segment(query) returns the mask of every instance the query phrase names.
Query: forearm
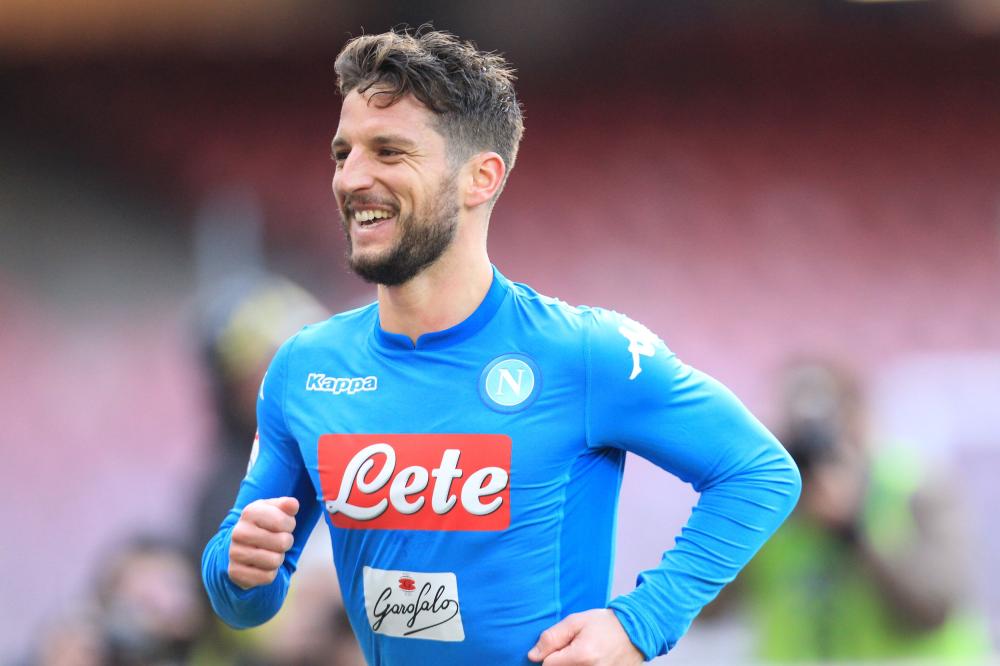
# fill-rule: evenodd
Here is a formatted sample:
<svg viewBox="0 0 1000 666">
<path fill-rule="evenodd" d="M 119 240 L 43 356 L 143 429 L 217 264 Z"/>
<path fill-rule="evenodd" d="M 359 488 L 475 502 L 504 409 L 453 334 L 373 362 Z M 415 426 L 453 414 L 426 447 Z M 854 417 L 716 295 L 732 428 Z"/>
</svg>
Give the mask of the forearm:
<svg viewBox="0 0 1000 666">
<path fill-rule="evenodd" d="M 223 521 L 218 531 L 205 547 L 202 559 L 202 578 L 213 609 L 229 625 L 238 628 L 255 626 L 267 621 L 277 613 L 283 602 L 299 556 L 320 514 L 315 488 L 305 467 L 298 444 L 289 427 L 284 412 L 285 365 L 294 338 L 281 347 L 264 378 L 257 402 L 258 440 L 258 455 L 252 459 L 233 506 Z M 261 568 L 260 562 L 240 562 L 239 551 L 249 546 L 281 554 L 280 564 L 272 562 L 263 568 L 266 576 L 252 576 L 255 583 L 270 581 L 245 590 L 235 584 L 229 575 L 231 564 Z M 281 499 L 281 509 L 274 503 L 270 519 L 265 520 L 259 509 L 252 509 L 260 502 L 270 503 Z M 276 541 L 268 535 L 261 543 L 261 530 L 270 534 L 290 532 L 292 537 L 289 548 L 286 535 Z M 231 562 L 234 528 L 237 529 L 237 558 Z M 247 530 L 238 528 L 249 524 L 258 534 L 248 543 Z M 235 568 L 234 573 L 245 586 L 248 579 Z"/>
<path fill-rule="evenodd" d="M 244 590 L 233 583 L 228 574 L 230 544 L 232 525 L 224 525 L 216 535 L 210 540 L 203 553 L 202 562 L 202 575 L 205 587 L 213 609 L 226 624 L 238 629 L 242 629 L 257 626 L 271 619 L 280 609 L 286 595 L 291 574 L 291 566 L 287 563 L 282 565 L 275 579 L 271 584 Z"/>
<path fill-rule="evenodd" d="M 687 523 L 676 540 L 675 547 L 665 554 L 659 566 L 640 575 L 637 588 L 632 592 L 615 599 L 608 605 L 615 611 L 634 644 L 650 659 L 669 650 L 687 630 L 697 613 L 718 594 L 722 587 L 730 582 L 785 519 L 797 501 L 800 485 L 797 469 L 775 441 L 769 452 L 760 456 L 753 466 L 703 491 Z"/>
</svg>

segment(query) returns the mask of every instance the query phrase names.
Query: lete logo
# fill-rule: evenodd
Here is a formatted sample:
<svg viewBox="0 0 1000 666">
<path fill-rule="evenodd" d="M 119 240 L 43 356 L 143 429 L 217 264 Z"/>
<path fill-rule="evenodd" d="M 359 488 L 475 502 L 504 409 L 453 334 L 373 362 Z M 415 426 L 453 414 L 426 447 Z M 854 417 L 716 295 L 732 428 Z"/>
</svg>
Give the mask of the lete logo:
<svg viewBox="0 0 1000 666">
<path fill-rule="evenodd" d="M 470 531 L 505 530 L 509 525 L 511 439 L 504 435 L 460 434 L 425 434 L 341 435 L 328 434 L 320 437 L 318 445 L 319 473 L 325 505 L 334 526 L 352 529 L 396 529 Z"/>
</svg>

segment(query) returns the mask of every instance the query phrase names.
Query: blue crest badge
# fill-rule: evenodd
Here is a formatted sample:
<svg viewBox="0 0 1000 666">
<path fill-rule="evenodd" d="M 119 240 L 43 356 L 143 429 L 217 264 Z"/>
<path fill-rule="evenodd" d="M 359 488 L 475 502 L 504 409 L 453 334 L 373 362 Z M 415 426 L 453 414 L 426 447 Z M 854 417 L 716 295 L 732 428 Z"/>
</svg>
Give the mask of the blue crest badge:
<svg viewBox="0 0 1000 666">
<path fill-rule="evenodd" d="M 479 384 L 480 395 L 484 403 L 493 410 L 504 413 L 513 413 L 527 408 L 537 398 L 541 385 L 541 375 L 537 365 L 530 357 L 519 353 L 511 353 L 497 357 L 486 366 L 482 372 Z"/>
</svg>

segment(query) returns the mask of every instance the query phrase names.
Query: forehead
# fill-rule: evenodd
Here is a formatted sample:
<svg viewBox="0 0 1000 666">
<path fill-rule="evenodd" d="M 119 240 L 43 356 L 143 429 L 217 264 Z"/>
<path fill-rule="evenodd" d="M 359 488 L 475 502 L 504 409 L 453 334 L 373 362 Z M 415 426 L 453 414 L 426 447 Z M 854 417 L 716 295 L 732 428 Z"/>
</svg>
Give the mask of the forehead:
<svg viewBox="0 0 1000 666">
<path fill-rule="evenodd" d="M 406 95 L 393 104 L 385 107 L 381 102 L 384 96 L 374 94 L 378 90 L 370 90 L 360 95 L 356 90 L 352 90 L 343 100 L 336 139 L 352 143 L 364 141 L 372 137 L 388 135 L 403 136 L 419 144 L 440 143 L 444 138 L 433 128 L 434 114 L 412 95 Z"/>
</svg>

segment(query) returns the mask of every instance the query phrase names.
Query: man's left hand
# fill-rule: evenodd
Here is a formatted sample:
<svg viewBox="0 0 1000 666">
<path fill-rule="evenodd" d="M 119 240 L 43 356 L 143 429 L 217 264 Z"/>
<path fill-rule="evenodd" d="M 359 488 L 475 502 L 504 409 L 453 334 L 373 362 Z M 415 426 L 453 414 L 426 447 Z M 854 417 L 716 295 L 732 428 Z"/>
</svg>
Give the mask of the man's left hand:
<svg viewBox="0 0 1000 666">
<path fill-rule="evenodd" d="M 543 666 L 624 666 L 644 663 L 644 657 L 632 643 L 612 610 L 608 609 L 596 609 L 570 615 L 542 633 L 537 643 L 528 654 L 530 661 L 543 662 Z"/>
</svg>

